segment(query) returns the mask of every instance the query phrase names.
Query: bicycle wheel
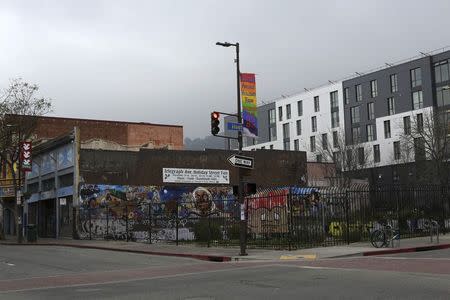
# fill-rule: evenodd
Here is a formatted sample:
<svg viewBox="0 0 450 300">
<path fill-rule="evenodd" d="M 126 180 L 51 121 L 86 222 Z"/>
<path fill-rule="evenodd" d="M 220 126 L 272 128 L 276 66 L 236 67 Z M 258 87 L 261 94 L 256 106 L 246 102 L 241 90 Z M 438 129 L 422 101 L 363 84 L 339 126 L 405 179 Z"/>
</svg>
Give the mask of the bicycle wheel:
<svg viewBox="0 0 450 300">
<path fill-rule="evenodd" d="M 380 248 L 384 246 L 386 242 L 386 237 L 384 232 L 380 230 L 376 230 L 374 231 L 373 231 L 370 237 L 371 244 L 376 248 Z"/>
</svg>

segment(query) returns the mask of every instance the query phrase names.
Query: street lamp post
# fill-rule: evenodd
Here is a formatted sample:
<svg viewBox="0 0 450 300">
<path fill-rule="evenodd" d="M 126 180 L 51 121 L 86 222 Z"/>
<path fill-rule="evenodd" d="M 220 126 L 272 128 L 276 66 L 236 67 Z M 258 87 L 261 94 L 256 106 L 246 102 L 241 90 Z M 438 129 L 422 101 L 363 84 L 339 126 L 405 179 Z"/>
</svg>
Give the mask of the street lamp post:
<svg viewBox="0 0 450 300">
<path fill-rule="evenodd" d="M 236 65 L 237 90 L 237 120 L 239 124 L 242 124 L 241 104 L 240 81 L 240 71 L 239 48 L 239 43 L 217 42 L 216 45 L 224 47 L 228 47 L 233 46 L 236 50 L 236 57 L 235 61 Z M 247 228 L 245 212 L 244 213 L 244 218 L 241 217 L 240 224 L 240 256 L 247 256 L 246 250 L 246 246 Z M 238 174 L 238 200 L 241 205 L 241 212 L 244 208 L 243 187 L 242 177 L 242 173 L 239 166 L 237 170 Z M 243 143 L 242 138 L 242 131 L 238 131 L 238 144 L 239 154 L 241 154 L 242 150 Z"/>
</svg>

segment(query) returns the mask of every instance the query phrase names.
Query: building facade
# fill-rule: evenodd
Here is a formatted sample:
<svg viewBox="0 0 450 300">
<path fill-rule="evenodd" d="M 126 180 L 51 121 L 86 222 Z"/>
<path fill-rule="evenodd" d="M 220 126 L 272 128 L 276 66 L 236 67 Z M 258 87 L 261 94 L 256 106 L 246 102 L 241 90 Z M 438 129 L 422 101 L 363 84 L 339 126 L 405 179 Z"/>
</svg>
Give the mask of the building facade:
<svg viewBox="0 0 450 300">
<path fill-rule="evenodd" d="M 344 127 L 343 125 L 344 113 L 342 102 L 342 82 L 335 82 L 314 89 L 306 90 L 301 93 L 279 99 L 275 102 L 275 106 L 269 114 L 275 117 L 276 135 L 276 139 L 255 145 L 247 146 L 245 150 L 267 149 L 305 151 L 309 162 L 320 162 L 325 159 L 322 154 L 323 148 L 337 144 L 332 142 L 336 135 L 342 135 Z"/>
<path fill-rule="evenodd" d="M 415 161 L 415 152 L 405 158 L 404 136 L 415 130 L 412 126 L 420 126 L 434 111 L 446 110 L 450 107 L 449 68 L 450 51 L 432 56 L 428 56 L 350 79 L 343 82 L 345 119 L 345 131 L 347 143 L 360 144 L 371 151 L 373 167 L 378 167 Z"/>
<path fill-rule="evenodd" d="M 355 156 L 346 160 L 355 160 L 361 170 L 371 170 L 366 177 L 385 178 L 382 182 L 396 182 L 400 172 L 412 177 L 421 172 L 410 167 L 419 160 L 430 161 L 429 155 L 424 153 L 424 141 L 420 139 L 414 140 L 414 146 L 407 148 L 404 139 L 410 133 L 421 126 L 427 126 L 426 120 L 438 116 L 443 122 L 447 135 L 450 134 L 450 51 L 441 51 L 441 53 L 426 55 L 395 65 L 388 65 L 375 71 L 358 75 L 340 82 L 332 83 L 291 96 L 277 99 L 267 115 L 275 116 L 276 138 L 268 140 L 265 136 L 253 145 L 246 145 L 245 150 L 268 149 L 306 151 L 308 162 L 329 162 L 331 155 L 324 157 L 324 146 L 333 151 L 338 139 L 343 139 L 345 146 L 355 149 Z M 269 132 L 268 122 L 259 122 L 259 132 Z M 450 158 L 449 138 L 445 138 L 447 150 Z M 404 170 L 398 171 L 396 166 L 405 165 Z"/>
<path fill-rule="evenodd" d="M 73 141 L 66 145 L 61 145 L 61 149 L 52 148 L 55 141 L 59 141 L 59 137 L 65 136 L 76 127 L 79 133 L 79 141 L 80 147 L 99 149 L 137 151 L 141 148 L 179 150 L 183 150 L 183 126 L 146 123 L 97 120 L 56 117 L 35 117 L 12 115 L 8 118 L 12 124 L 35 124 L 35 128 L 31 138 L 35 152 L 33 154 L 33 172 L 26 174 L 26 182 L 22 182 L 22 191 L 26 191 L 31 194 L 29 205 L 23 213 L 23 218 L 27 213 L 31 214 L 24 219 L 34 223 L 41 218 L 38 229 L 40 236 L 55 236 L 55 234 L 69 234 L 70 226 L 60 222 L 70 221 L 70 214 L 56 223 L 56 220 L 63 216 L 55 213 L 68 213 L 72 199 L 76 199 L 70 180 L 74 178 L 74 166 L 66 163 L 73 163 Z M 16 214 L 16 200 L 14 186 L 11 173 L 5 162 L 1 162 L 0 183 L 0 230 L 7 235 L 16 235 L 15 225 L 17 221 Z M 57 205 L 60 198 L 66 205 Z M 56 228 L 57 224 L 62 228 Z"/>
</svg>

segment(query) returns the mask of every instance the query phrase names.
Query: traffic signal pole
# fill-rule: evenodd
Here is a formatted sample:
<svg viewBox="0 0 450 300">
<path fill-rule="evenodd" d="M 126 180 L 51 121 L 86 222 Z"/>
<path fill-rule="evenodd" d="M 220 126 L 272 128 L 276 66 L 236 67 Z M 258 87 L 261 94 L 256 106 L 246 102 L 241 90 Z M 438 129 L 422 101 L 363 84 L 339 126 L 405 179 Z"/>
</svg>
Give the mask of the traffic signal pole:
<svg viewBox="0 0 450 300">
<path fill-rule="evenodd" d="M 247 216 L 245 203 L 243 193 L 243 184 L 241 168 L 239 167 L 237 168 L 238 178 L 238 200 L 241 205 L 240 230 L 240 256 L 247 256 L 246 249 L 247 227 Z M 241 102 L 240 81 L 240 71 L 239 48 L 239 43 L 234 44 L 226 42 L 225 43 L 217 42 L 216 45 L 226 47 L 234 46 L 236 50 L 236 57 L 235 61 L 236 65 L 237 91 L 237 120 L 239 124 L 242 124 Z M 239 154 L 242 154 L 243 140 L 242 133 L 239 129 L 237 138 L 239 150 Z M 219 135 L 214 135 L 216 136 L 232 139 L 234 138 Z"/>
<path fill-rule="evenodd" d="M 243 184 L 241 168 L 237 168 L 238 174 L 238 200 L 241 205 L 240 235 L 240 256 L 247 256 L 246 250 L 247 228 L 247 216 L 244 197 L 243 196 Z M 238 123 L 242 124 L 241 102 L 240 81 L 240 71 L 239 48 L 239 43 L 235 43 L 236 53 L 236 64 L 237 86 L 237 111 Z M 239 154 L 242 154 L 243 140 L 242 133 L 239 129 L 238 134 L 238 140 Z"/>
</svg>

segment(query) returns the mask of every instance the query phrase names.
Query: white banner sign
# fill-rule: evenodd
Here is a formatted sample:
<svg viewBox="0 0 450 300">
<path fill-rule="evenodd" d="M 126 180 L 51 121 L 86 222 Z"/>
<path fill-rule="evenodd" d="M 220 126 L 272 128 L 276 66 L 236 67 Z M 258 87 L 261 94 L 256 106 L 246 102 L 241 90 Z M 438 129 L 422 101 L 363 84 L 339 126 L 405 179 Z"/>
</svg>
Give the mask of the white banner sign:
<svg viewBox="0 0 450 300">
<path fill-rule="evenodd" d="M 163 168 L 163 183 L 195 183 L 218 184 L 230 184 L 229 170 L 204 169 L 195 169 L 173 168 Z"/>
</svg>

